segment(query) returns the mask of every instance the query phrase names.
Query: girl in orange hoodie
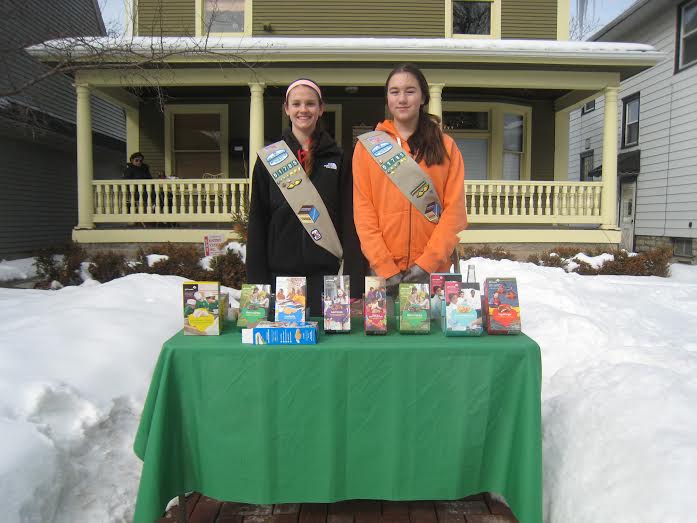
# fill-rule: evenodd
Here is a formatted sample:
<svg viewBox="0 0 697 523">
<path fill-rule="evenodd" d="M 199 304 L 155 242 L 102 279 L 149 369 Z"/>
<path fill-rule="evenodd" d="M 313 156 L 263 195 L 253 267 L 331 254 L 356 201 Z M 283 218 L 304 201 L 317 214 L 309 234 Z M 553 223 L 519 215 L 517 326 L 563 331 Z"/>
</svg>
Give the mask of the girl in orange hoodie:
<svg viewBox="0 0 697 523">
<path fill-rule="evenodd" d="M 427 113 L 425 107 L 429 101 L 428 84 L 422 72 L 413 64 L 402 64 L 394 69 L 387 78 L 386 87 L 387 105 L 394 119 L 384 121 L 375 128 L 389 134 L 418 164 L 430 177 L 442 204 L 442 213 L 437 224 L 430 221 L 417 210 L 381 169 L 361 143 L 357 143 L 353 154 L 354 219 L 362 250 L 373 272 L 386 278 L 393 295 L 398 283 L 429 282 L 429 273 L 448 271 L 450 264 L 450 256 L 458 242 L 457 234 L 467 226 L 464 196 L 464 164 L 460 152 L 452 138 L 442 133 L 437 117 Z"/>
</svg>

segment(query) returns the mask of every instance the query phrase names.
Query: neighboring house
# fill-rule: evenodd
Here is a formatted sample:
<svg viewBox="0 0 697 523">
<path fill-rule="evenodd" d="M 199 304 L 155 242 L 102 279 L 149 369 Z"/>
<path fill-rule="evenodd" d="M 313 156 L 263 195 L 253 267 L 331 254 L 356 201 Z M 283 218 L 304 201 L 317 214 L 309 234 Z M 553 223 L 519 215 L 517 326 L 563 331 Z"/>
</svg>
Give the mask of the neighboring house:
<svg viewBox="0 0 697 523">
<path fill-rule="evenodd" d="M 384 81 L 395 64 L 406 61 L 418 63 L 430 83 L 430 112 L 443 118 L 444 128 L 456 141 L 465 156 L 468 230 L 461 234 L 461 242 L 507 244 L 619 244 L 620 235 L 616 219 L 616 181 L 613 169 L 616 155 L 611 144 L 603 182 L 568 180 L 568 112 L 594 92 L 608 93 L 616 111 L 619 83 L 657 63 L 662 56 L 648 45 L 568 42 L 569 0 L 426 0 L 410 5 L 389 0 L 327 2 L 323 0 L 169 0 L 137 0 L 132 38 L 118 42 L 98 38 L 90 48 L 73 49 L 72 57 L 97 65 L 91 49 L 118 46 L 120 51 L 106 52 L 108 65 L 74 74 L 78 98 L 78 134 L 90 126 L 90 93 L 118 99 L 126 110 L 128 151 L 143 150 L 152 170 L 174 177 L 150 182 L 96 181 L 91 146 L 83 142 L 76 174 L 80 190 L 79 219 L 73 238 L 84 243 L 113 242 L 199 241 L 209 232 L 229 232 L 231 215 L 246 206 L 250 168 L 260 147 L 280 134 L 284 121 L 282 106 L 285 85 L 299 76 L 308 76 L 322 85 L 328 105 L 325 124 L 348 152 L 358 135 L 385 117 Z M 51 64 L 60 56 L 54 42 L 32 47 L 29 53 Z M 150 224 L 179 222 L 187 226 L 174 229 L 128 228 L 128 221 Z M 606 140 L 614 144 L 618 120 L 610 113 L 604 122 Z M 162 58 L 166 66 L 129 68 L 135 59 Z M 140 199 L 129 197 L 137 189 Z"/>
<path fill-rule="evenodd" d="M 51 76 L 36 84 L 12 93 L 27 82 L 46 73 L 49 69 L 28 54 L 22 47 L 60 36 L 105 35 L 105 29 L 96 0 L 77 0 L 48 2 L 28 1 L 4 3 L 0 20 L 0 92 L 8 95 L 0 98 L 0 179 L 2 183 L 0 194 L 0 259 L 30 255 L 40 248 L 68 242 L 77 221 L 76 138 L 75 114 L 77 101 L 71 79 L 64 75 Z M 125 118 L 121 109 L 95 97 L 93 104 L 95 179 L 120 177 L 121 168 L 125 163 Z"/>
<path fill-rule="evenodd" d="M 620 88 L 621 111 L 618 116 L 618 165 L 622 246 L 629 250 L 643 251 L 660 246 L 670 246 L 676 259 L 695 262 L 697 257 L 697 113 L 694 109 L 697 103 L 697 0 L 643 0 L 636 3 L 590 38 L 594 41 L 623 41 L 649 44 L 666 55 L 659 64 L 623 81 Z M 603 96 L 599 95 L 571 114 L 569 178 L 579 180 L 592 179 L 604 172 L 602 157 L 602 125 L 605 101 Z"/>
</svg>

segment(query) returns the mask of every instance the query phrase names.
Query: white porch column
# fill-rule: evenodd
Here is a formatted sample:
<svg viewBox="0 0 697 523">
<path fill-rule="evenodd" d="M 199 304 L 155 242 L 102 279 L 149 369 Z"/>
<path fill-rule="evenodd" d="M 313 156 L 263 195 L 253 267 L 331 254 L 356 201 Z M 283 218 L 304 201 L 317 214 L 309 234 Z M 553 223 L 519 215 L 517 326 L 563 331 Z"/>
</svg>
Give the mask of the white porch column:
<svg viewBox="0 0 697 523">
<path fill-rule="evenodd" d="M 442 121 L 442 91 L 445 84 L 441 83 L 435 83 L 433 84 L 429 84 L 429 90 L 430 100 L 428 108 L 428 113 L 438 116 Z"/>
<path fill-rule="evenodd" d="M 250 112 L 249 133 L 249 171 L 248 175 L 251 180 L 252 173 L 256 158 L 257 151 L 264 146 L 264 100 L 263 95 L 265 87 L 265 83 L 249 83 L 251 94 Z"/>
<path fill-rule="evenodd" d="M 77 168 L 78 182 L 77 186 L 78 198 L 78 223 L 76 229 L 94 229 L 93 214 L 93 158 L 91 104 L 91 89 L 85 85 L 76 85 L 77 100 L 76 117 L 77 139 Z"/>
<path fill-rule="evenodd" d="M 554 161 L 554 181 L 568 181 L 569 151 L 569 122 L 570 112 L 567 108 L 555 112 L 555 138 Z"/>
<path fill-rule="evenodd" d="M 604 89 L 605 104 L 604 115 L 602 169 L 602 182 L 603 186 L 602 199 L 602 229 L 617 229 L 617 153 L 618 131 L 618 94 L 619 88 L 615 86 L 609 86 Z"/>
<path fill-rule="evenodd" d="M 131 108 L 125 108 L 126 118 L 126 149 L 127 159 L 129 159 L 130 155 L 140 150 L 139 135 L 139 110 Z"/>
</svg>

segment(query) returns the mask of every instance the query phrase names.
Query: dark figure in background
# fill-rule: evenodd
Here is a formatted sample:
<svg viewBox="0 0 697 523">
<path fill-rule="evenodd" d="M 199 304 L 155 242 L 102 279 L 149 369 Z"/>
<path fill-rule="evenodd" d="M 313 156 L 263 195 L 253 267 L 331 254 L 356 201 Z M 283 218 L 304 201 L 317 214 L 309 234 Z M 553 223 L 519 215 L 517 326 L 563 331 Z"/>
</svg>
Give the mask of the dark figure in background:
<svg viewBox="0 0 697 523">
<path fill-rule="evenodd" d="M 144 162 L 144 158 L 143 154 L 139 152 L 135 152 L 130 157 L 129 161 L 123 171 L 123 178 L 129 180 L 152 179 L 148 165 Z"/>
<path fill-rule="evenodd" d="M 135 152 L 130 156 L 130 160 L 126 165 L 123 172 L 123 178 L 126 180 L 151 180 L 152 178 L 148 165 L 144 163 L 144 158 L 143 154 L 139 152 Z M 133 214 L 138 213 L 138 206 L 140 198 L 138 186 L 131 191 L 130 186 L 125 189 L 128 195 L 128 200 L 129 214 Z M 147 201 L 143 203 L 147 205 Z"/>
</svg>

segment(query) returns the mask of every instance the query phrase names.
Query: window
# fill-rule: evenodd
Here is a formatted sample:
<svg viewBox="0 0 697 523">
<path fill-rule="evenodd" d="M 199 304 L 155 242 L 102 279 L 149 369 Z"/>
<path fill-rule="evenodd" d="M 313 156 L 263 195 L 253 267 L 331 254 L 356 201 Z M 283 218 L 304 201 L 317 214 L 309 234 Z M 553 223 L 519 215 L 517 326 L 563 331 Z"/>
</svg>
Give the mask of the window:
<svg viewBox="0 0 697 523">
<path fill-rule="evenodd" d="M 638 145 L 639 135 L 639 118 L 640 104 L 639 95 L 638 93 L 624 99 L 623 100 L 623 114 L 622 119 L 623 123 L 622 134 L 622 147 L 624 148 Z"/>
<path fill-rule="evenodd" d="M 501 0 L 446 0 L 446 16 L 445 37 L 473 38 L 500 38 L 501 30 Z"/>
<path fill-rule="evenodd" d="M 594 167 L 594 151 L 591 150 L 581 153 L 580 158 L 580 181 L 590 181 L 591 179 L 590 174 Z"/>
<path fill-rule="evenodd" d="M 522 169 L 523 148 L 524 120 L 522 115 L 505 113 L 504 116 L 504 138 L 503 143 L 504 147 L 503 158 L 503 180 L 520 180 Z"/>
<path fill-rule="evenodd" d="M 679 7 L 678 18 L 678 34 L 676 52 L 676 69 L 680 70 L 697 63 L 697 0 L 693 0 L 683 4 Z"/>
<path fill-rule="evenodd" d="M 182 178 L 202 178 L 204 173 L 217 174 L 222 173 L 223 177 L 228 177 L 228 145 L 227 134 L 228 120 L 227 105 L 167 105 L 165 112 L 165 169 L 167 174 Z"/>
<path fill-rule="evenodd" d="M 688 238 L 673 238 L 673 252 L 674 256 L 682 256 L 691 257 L 693 256 L 692 243 L 692 239 Z"/>
<path fill-rule="evenodd" d="M 453 3 L 453 34 L 481 35 L 489 35 L 491 32 L 491 6 L 490 2 L 484 1 L 459 1 L 455 0 Z"/>
<path fill-rule="evenodd" d="M 595 99 L 591 101 L 587 102 L 582 108 L 581 114 L 583 115 L 586 114 L 595 110 Z"/>
<path fill-rule="evenodd" d="M 467 180 L 529 180 L 531 169 L 531 142 L 530 137 L 531 129 L 532 109 L 526 106 L 493 102 L 469 101 L 444 101 L 442 117 L 444 132 L 453 138 L 463 156 Z"/>
<path fill-rule="evenodd" d="M 251 34 L 251 8 L 250 4 L 251 0 L 195 0 L 197 19 L 197 35 L 202 36 L 213 34 Z"/>
</svg>

